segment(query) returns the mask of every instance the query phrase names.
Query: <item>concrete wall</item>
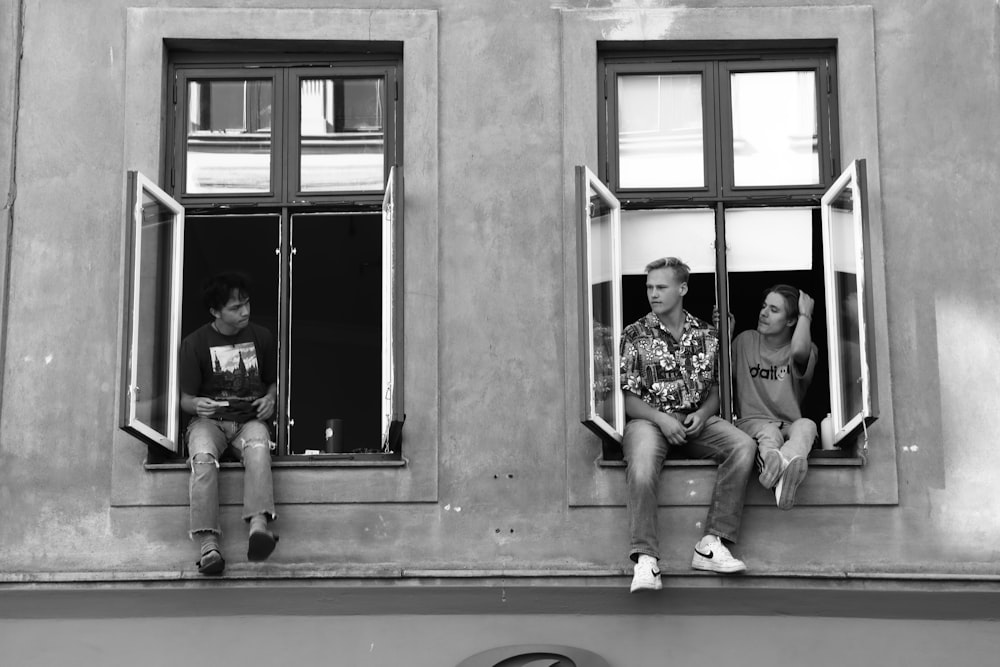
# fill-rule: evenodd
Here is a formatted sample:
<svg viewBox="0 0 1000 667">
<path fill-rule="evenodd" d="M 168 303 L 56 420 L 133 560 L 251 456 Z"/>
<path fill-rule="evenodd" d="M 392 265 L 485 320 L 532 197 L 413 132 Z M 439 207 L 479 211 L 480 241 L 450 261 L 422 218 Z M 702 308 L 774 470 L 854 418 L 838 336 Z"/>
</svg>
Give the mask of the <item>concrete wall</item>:
<svg viewBox="0 0 1000 667">
<path fill-rule="evenodd" d="M 566 461 L 599 455 L 597 443 L 576 420 L 577 409 L 565 390 L 576 363 L 566 273 L 575 253 L 565 196 L 572 174 L 564 158 L 563 9 L 593 8 L 593 2 L 421 2 L 419 9 L 435 10 L 437 95 L 428 118 L 435 123 L 436 198 L 407 189 L 407 203 L 436 224 L 434 293 L 406 296 L 416 325 L 430 332 L 434 396 L 418 415 L 408 409 L 407 445 L 424 452 L 411 468 L 420 481 L 411 501 L 394 503 L 305 500 L 280 507 L 282 542 L 267 566 L 243 565 L 238 507 L 225 508 L 226 544 L 235 573 L 248 577 L 367 571 L 371 576 L 492 570 L 621 572 L 625 565 L 625 509 L 620 506 L 571 507 Z M 888 418 L 879 423 L 896 455 L 898 505 L 810 505 L 781 514 L 759 493 L 752 495 L 740 548 L 753 574 L 837 574 L 845 571 L 998 579 L 1000 517 L 995 441 L 1000 291 L 995 262 L 1000 98 L 997 2 L 964 0 L 946 3 L 883 0 L 872 3 L 880 195 L 886 365 L 891 366 Z M 139 126 L 157 131 L 158 117 L 127 117 L 126 1 L 23 0 L 24 52 L 17 109 L 7 85 L 0 96 L 0 149 L 9 146 L 14 116 L 19 119 L 14 163 L 0 155 L 0 193 L 16 165 L 17 199 L 11 236 L 0 440 L 0 568 L 8 581 L 191 576 L 193 555 L 183 505 L 117 501 L 112 463 L 134 462 L 132 471 L 171 497 L 184 493 L 183 475 L 139 471 L 143 447 L 117 429 L 116 397 L 120 348 L 122 236 L 125 170 L 136 166 L 125 139 Z M 662 509 L 667 568 L 683 576 L 706 507 L 696 504 Z M 322 471 L 305 477 L 278 476 L 277 498 L 294 498 L 301 484 L 334 487 Z M 14 41 L 0 40 L 0 82 L 10 82 L 15 70 Z M 16 35 L 19 2 L 0 2 L 0 30 Z M 759 2 L 656 3 L 680 10 L 763 4 Z M 627 12 L 654 4 L 640 1 L 598 3 Z M 419 298 L 436 302 L 433 318 L 419 319 Z M 409 395 L 426 388 L 418 372 L 407 374 Z M 412 8 L 413 2 L 387 2 L 379 9 Z M 159 2 L 158 7 L 193 7 L 197 2 Z M 408 370 L 415 361 L 421 354 L 408 342 Z M 820 2 L 765 2 L 771 8 Z M 365 9 L 371 3 L 344 1 L 342 7 Z M 275 2 L 271 8 L 300 7 L 304 2 Z M 236 476 L 226 486 L 236 495 Z"/>
<path fill-rule="evenodd" d="M 694 660 L 759 667 L 805 663 L 819 667 L 836 667 L 844 664 L 976 667 L 994 662 L 998 643 L 995 623 L 907 621 L 832 618 L 656 617 L 637 615 L 605 619 L 569 615 L 551 616 L 455 616 L 305 617 L 264 615 L 234 619 L 196 618 L 159 618 L 155 624 L 136 618 L 49 621 L 19 620 L 0 624 L 0 637 L 8 664 L 24 667 L 45 667 L 62 664 L 111 667 L 141 664 L 151 667 L 171 667 L 179 664 L 202 667 L 224 664 L 302 664 L 344 667 L 387 667 L 404 664 L 414 667 L 450 667 L 488 648 L 527 644 L 567 645 L 596 652 L 612 667 L 630 667 L 643 664 L 674 665 Z M 183 637 L 186 641 L 166 642 L 164 637 Z M 722 626 L 729 641 L 719 641 Z"/>
</svg>

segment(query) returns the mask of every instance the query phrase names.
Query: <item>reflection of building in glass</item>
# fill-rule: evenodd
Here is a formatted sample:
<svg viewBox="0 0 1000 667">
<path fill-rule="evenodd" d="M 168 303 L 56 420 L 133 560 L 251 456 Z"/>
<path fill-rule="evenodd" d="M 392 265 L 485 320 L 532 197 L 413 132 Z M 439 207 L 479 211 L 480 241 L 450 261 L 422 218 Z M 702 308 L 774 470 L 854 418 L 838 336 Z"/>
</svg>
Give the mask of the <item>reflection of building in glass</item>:
<svg viewBox="0 0 1000 667">
<path fill-rule="evenodd" d="M 593 324 L 594 366 L 593 389 L 595 399 L 597 403 L 602 403 L 608 399 L 614 388 L 615 379 L 614 374 L 613 333 L 611 327 L 600 323 L 595 320 Z"/>
</svg>

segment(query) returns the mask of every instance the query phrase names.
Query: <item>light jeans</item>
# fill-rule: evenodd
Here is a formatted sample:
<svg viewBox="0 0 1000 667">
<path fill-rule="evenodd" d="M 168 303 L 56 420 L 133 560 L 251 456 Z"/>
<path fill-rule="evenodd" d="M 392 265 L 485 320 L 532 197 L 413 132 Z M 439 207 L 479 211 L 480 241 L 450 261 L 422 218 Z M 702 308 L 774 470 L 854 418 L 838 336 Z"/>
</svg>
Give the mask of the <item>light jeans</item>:
<svg viewBox="0 0 1000 667">
<path fill-rule="evenodd" d="M 679 446 L 695 458 L 711 458 L 719 463 L 717 475 L 707 519 L 705 532 L 733 542 L 737 540 L 741 522 L 747 483 L 753 470 L 756 445 L 750 437 L 725 420 L 713 415 L 708 419 L 703 430 L 698 436 Z M 634 561 L 642 554 L 660 558 L 657 530 L 658 490 L 662 466 L 670 447 L 657 425 L 645 419 L 632 419 L 625 425 L 623 446 L 626 468 L 627 496 L 630 531 L 630 558 Z"/>
<path fill-rule="evenodd" d="M 809 419 L 802 418 L 790 423 L 777 420 L 750 418 L 738 421 L 738 427 L 756 440 L 761 463 L 764 452 L 768 450 L 778 450 L 787 461 L 797 456 L 808 457 L 818 434 L 816 423 Z"/>
<path fill-rule="evenodd" d="M 244 465 L 244 506 L 243 518 L 247 520 L 256 515 L 266 515 L 270 520 L 275 518 L 270 455 L 270 433 L 266 425 L 257 419 L 243 423 L 232 421 L 198 417 L 192 419 L 187 430 L 187 441 L 192 472 L 190 482 L 190 534 L 206 531 L 220 534 L 218 478 L 218 462 L 228 447 Z"/>
</svg>

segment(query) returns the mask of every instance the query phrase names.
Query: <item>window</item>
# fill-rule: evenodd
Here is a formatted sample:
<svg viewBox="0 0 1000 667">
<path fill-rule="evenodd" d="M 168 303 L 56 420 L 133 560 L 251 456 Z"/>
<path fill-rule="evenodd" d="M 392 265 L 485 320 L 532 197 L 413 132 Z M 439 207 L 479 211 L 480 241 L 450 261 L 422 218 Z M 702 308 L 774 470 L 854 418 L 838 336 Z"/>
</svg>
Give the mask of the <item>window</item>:
<svg viewBox="0 0 1000 667">
<path fill-rule="evenodd" d="M 123 393 L 124 427 L 150 444 L 151 455 L 182 454 L 181 428 L 187 417 L 178 413 L 176 354 L 179 340 L 209 320 L 199 297 L 202 280 L 220 270 L 240 270 L 253 280 L 253 320 L 274 331 L 279 348 L 279 407 L 273 425 L 279 456 L 315 459 L 399 458 L 402 421 L 402 281 L 400 234 L 402 228 L 401 43 L 332 45 L 328 52 L 295 52 L 294 45 L 236 56 L 187 43 L 173 52 L 168 66 L 166 186 L 162 191 L 139 173 L 130 175 L 132 203 L 130 298 Z"/>
<path fill-rule="evenodd" d="M 864 160 L 853 162 L 839 179 L 835 48 L 830 43 L 767 43 L 735 49 L 713 44 L 672 44 L 669 51 L 637 51 L 623 43 L 599 45 L 598 107 L 599 161 L 604 184 L 585 167 L 577 167 L 577 203 L 580 245 L 583 422 L 603 437 L 605 459 L 618 459 L 625 408 L 614 396 L 619 386 L 617 357 L 622 323 L 632 322 L 648 312 L 644 290 L 644 265 L 657 256 L 678 255 L 693 268 L 685 308 L 708 322 L 718 307 L 722 345 L 722 400 L 724 416 L 733 417 L 730 337 L 755 324 L 762 292 L 775 282 L 801 287 L 817 301 L 811 330 L 821 359 L 803 411 L 818 424 L 830 413 L 838 451 L 827 456 L 855 456 L 867 441 L 865 430 L 877 416 L 871 324 Z"/>
</svg>

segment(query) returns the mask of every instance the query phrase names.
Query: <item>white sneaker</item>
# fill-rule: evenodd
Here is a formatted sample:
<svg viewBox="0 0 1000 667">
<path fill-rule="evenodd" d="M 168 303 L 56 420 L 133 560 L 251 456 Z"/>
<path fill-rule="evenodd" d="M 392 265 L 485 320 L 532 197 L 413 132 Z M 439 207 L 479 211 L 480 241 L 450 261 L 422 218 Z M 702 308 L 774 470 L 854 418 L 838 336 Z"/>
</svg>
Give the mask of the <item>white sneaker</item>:
<svg viewBox="0 0 1000 667">
<path fill-rule="evenodd" d="M 645 591 L 657 591 L 662 589 L 662 585 L 661 578 L 656 559 L 649 556 L 640 555 L 638 562 L 634 565 L 634 574 L 630 589 L 630 593 Z"/>
<path fill-rule="evenodd" d="M 778 482 L 774 489 L 777 505 L 780 509 L 787 510 L 792 508 L 795 503 L 795 495 L 798 488 L 805 478 L 808 471 L 808 462 L 804 457 L 796 456 L 786 463 Z"/>
<path fill-rule="evenodd" d="M 695 547 L 692 563 L 692 568 L 720 573 L 736 573 L 746 571 L 746 566 L 744 562 L 734 557 L 728 549 L 717 536 L 707 535 L 702 538 Z"/>
</svg>

